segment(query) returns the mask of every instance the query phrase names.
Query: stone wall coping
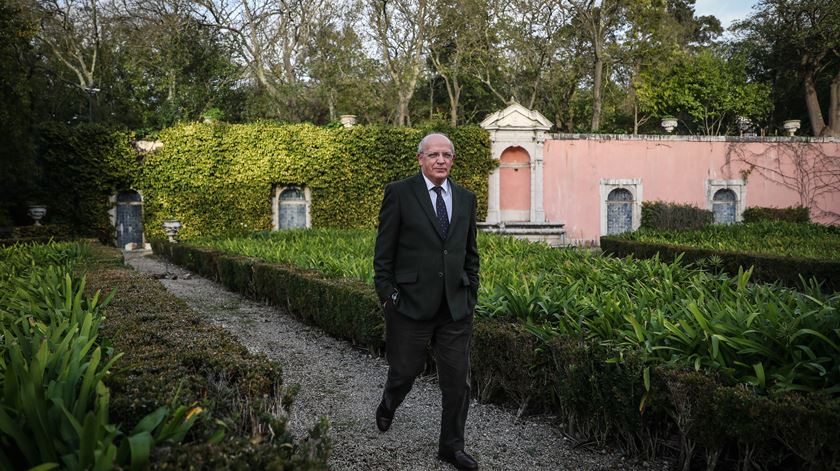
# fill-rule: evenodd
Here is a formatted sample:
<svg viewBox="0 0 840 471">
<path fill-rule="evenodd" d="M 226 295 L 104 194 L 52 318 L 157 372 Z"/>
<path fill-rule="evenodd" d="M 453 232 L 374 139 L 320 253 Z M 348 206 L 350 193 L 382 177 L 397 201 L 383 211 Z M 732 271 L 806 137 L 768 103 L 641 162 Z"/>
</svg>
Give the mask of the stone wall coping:
<svg viewBox="0 0 840 471">
<path fill-rule="evenodd" d="M 572 133 L 551 133 L 548 138 L 554 140 L 584 140 L 607 141 L 677 141 L 704 142 L 769 143 L 799 142 L 804 143 L 840 143 L 840 137 L 783 136 L 718 136 L 696 135 L 644 135 L 622 134 L 594 134 Z"/>
</svg>

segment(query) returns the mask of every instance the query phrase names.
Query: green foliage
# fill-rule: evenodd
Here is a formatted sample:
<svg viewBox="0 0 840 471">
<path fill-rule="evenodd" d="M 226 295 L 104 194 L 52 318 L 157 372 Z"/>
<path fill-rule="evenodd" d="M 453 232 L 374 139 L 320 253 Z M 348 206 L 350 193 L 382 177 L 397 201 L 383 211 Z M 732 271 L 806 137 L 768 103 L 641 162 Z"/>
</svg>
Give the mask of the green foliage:
<svg viewBox="0 0 840 471">
<path fill-rule="evenodd" d="M 839 343 L 837 306 L 840 298 L 822 296 L 816 288 L 805 295 L 760 284 L 748 285 L 750 272 L 731 277 L 686 268 L 678 262 L 667 264 L 656 259 L 635 261 L 588 255 L 574 251 L 550 249 L 544 246 L 480 233 L 479 248 L 482 258 L 482 280 L 477 311 L 480 317 L 520 322 L 544 340 L 560 335 L 596 340 L 619 351 L 628 350 L 639 352 L 646 361 L 688 365 L 764 389 L 827 390 L 835 394 L 833 381 L 840 381 L 840 368 L 835 348 Z M 200 239 L 195 243 L 242 255 L 316 270 L 332 277 L 349 277 L 371 284 L 373 237 L 372 231 L 310 230 L 258 234 L 250 238 Z M 781 344 L 780 349 L 750 347 L 754 344 Z M 760 328 L 755 312 L 776 313 L 763 316 Z M 804 350 L 815 354 L 809 361 L 803 355 Z M 791 322 L 800 327 L 789 332 Z M 761 376 L 754 365 L 761 364 Z M 225 265 L 218 261 L 220 273 Z"/>
<path fill-rule="evenodd" d="M 674 245 L 715 250 L 719 252 L 768 254 L 778 256 L 808 258 L 820 260 L 840 260 L 840 228 L 833 226 L 776 221 L 769 221 L 750 224 L 712 225 L 694 231 L 643 229 L 618 235 L 618 239 Z M 801 209 L 790 214 L 802 214 Z"/>
<path fill-rule="evenodd" d="M 32 52 L 32 44 L 37 25 L 25 19 L 24 13 L 15 3 L 4 0 L 0 2 L 0 78 L 0 127 L 3 131 L 0 135 L 0 226 L 9 226 L 26 221 L 23 207 L 34 189 L 37 172 L 31 129 L 31 112 L 32 104 L 30 98 L 33 88 L 28 71 L 21 65 L 34 56 Z"/>
<path fill-rule="evenodd" d="M 45 221 L 70 225 L 77 233 L 96 236 L 103 240 L 113 240 L 115 231 L 109 220 L 108 211 L 111 207 L 109 197 L 118 191 L 131 188 L 139 170 L 136 150 L 131 146 L 132 133 L 126 130 L 112 129 L 103 126 L 86 124 L 73 127 L 55 123 L 51 123 L 42 127 L 39 132 L 39 151 L 43 176 L 41 183 L 41 203 L 47 204 L 48 210 Z"/>
<path fill-rule="evenodd" d="M 727 58 L 711 50 L 704 50 L 695 55 L 686 54 L 673 64 L 662 68 L 654 68 L 642 74 L 637 91 L 641 108 L 645 112 L 658 117 L 673 115 L 681 119 L 691 133 L 710 135 L 730 134 L 736 130 L 736 119 L 741 116 L 749 118 L 756 122 L 765 122 L 772 108 L 769 97 L 770 87 L 762 83 L 752 83 L 747 80 L 744 58 L 736 57 Z"/>
<path fill-rule="evenodd" d="M 825 296 L 815 288 L 804 294 L 750 282 L 749 272 L 730 278 L 655 260 L 631 261 L 566 250 L 480 233 L 479 249 L 482 254 L 482 282 L 472 350 L 474 389 L 479 398 L 511 404 L 523 410 L 549 411 L 565 418 L 571 433 L 603 443 L 617 437 L 628 451 L 648 457 L 663 452 L 667 438 L 678 432 L 683 461 L 687 464 L 698 450 L 741 463 L 759 462 L 838 463 L 840 453 L 834 421 L 840 419 L 838 351 L 840 327 L 839 296 Z M 218 277 L 223 257 L 241 265 L 241 273 L 253 271 L 252 294 L 288 308 L 305 321 L 374 350 L 382 349 L 381 314 L 369 283 L 341 292 L 342 283 L 359 284 L 339 277 L 353 276 L 369 281 L 373 231 L 311 230 L 256 234 L 250 238 L 201 239 L 201 244 L 220 247 L 222 252 L 181 244 L 155 243 L 155 251 L 185 266 Z M 300 268 L 266 263 L 230 254 L 234 251 L 285 263 L 301 264 Z M 378 326 L 363 336 L 356 333 L 366 326 Z M 228 285 L 238 285 L 237 276 L 226 275 Z M 369 265 L 366 273 L 357 273 L 363 260 Z M 750 451 L 746 456 L 737 453 L 746 446 Z M 329 274 L 302 268 L 326 269 Z M 341 248 L 330 251 L 330 241 Z"/>
<path fill-rule="evenodd" d="M 98 336 L 104 317 L 102 311 L 114 294 L 101 301 L 99 290 L 91 297 L 85 297 L 85 278 L 74 278 L 71 271 L 84 252 L 78 244 L 48 244 L 39 246 L 17 245 L 0 250 L 0 326 L 4 343 L 0 351 L 0 365 L 2 406 L 0 410 L 0 463 L 5 470 L 27 467 L 82 469 L 110 469 L 115 466 L 129 466 L 137 470 L 148 463 L 151 450 L 155 445 L 165 442 L 179 443 L 198 417 L 182 406 L 172 412 L 164 405 L 142 420 L 124 439 L 118 427 L 109 420 L 110 391 L 102 382 L 121 355 L 100 344 Z"/>
<path fill-rule="evenodd" d="M 750 72 L 754 80 L 773 84 L 771 97 L 775 108 L 772 127 L 779 130 L 784 120 L 801 118 L 803 126 L 801 133 L 815 136 L 840 134 L 840 123 L 830 117 L 839 99 L 831 86 L 840 68 L 840 6 L 832 0 L 765 0 L 757 2 L 750 18 L 735 24 L 738 40 L 734 45 L 743 55 L 750 58 Z"/>
<path fill-rule="evenodd" d="M 162 132 L 163 149 L 146 157 L 138 185 L 144 192 L 147 236 L 162 237 L 161 224 L 164 219 L 178 218 L 184 225 L 181 234 L 185 238 L 230 232 L 243 233 L 271 228 L 271 196 L 274 185 L 307 187 L 311 192 L 310 213 L 314 227 L 374 227 L 385 183 L 419 172 L 415 156 L 417 143 L 430 129 L 358 126 L 348 129 L 335 129 L 305 125 L 280 125 L 265 122 L 248 125 L 196 124 L 176 126 Z M 485 130 L 474 126 L 446 129 L 455 144 L 457 157 L 451 176 L 457 181 L 477 193 L 480 219 L 486 211 L 488 175 L 495 165 L 489 154 L 489 141 Z"/>
<path fill-rule="evenodd" d="M 159 407 L 165 403 L 184 419 L 198 418 L 181 445 L 154 448 L 151 459 L 156 469 L 325 469 L 330 450 L 329 425 L 323 418 L 315 424 L 306 439 L 297 438 L 286 426 L 297 387 L 284 385 L 281 365 L 261 354 L 252 354 L 229 332 L 206 321 L 202 315 L 189 308 L 156 280 L 122 266 L 108 263 L 117 251 L 100 246 L 97 258 L 106 262 L 88 270 L 88 279 L 93 287 L 115 287 L 119 293 L 107 308 L 108 320 L 101 335 L 124 355 L 105 381 L 112 390 L 111 412 L 115 419 L 129 427 L 147 428 Z M 161 433 L 171 434 L 175 431 L 164 421 L 158 425 Z"/>
<path fill-rule="evenodd" d="M 698 208 L 694 205 L 688 204 L 667 203 L 659 201 L 653 202 L 642 202 L 642 208 L 641 227 L 653 229 L 671 229 L 675 230 L 686 229 L 699 229 L 713 223 L 714 216 L 711 211 Z"/>
<path fill-rule="evenodd" d="M 770 221 L 785 221 L 793 223 L 801 223 L 806 224 L 810 222 L 810 211 L 808 207 L 797 206 L 797 207 L 782 208 L 768 207 L 749 207 L 744 210 L 743 215 L 743 223 L 752 223 Z"/>
</svg>

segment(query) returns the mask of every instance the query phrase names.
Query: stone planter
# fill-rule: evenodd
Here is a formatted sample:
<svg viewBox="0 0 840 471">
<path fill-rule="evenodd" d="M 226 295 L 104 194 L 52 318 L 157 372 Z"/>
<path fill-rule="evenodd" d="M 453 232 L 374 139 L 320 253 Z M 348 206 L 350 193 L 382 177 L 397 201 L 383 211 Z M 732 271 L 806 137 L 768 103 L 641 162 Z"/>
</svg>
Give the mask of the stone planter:
<svg viewBox="0 0 840 471">
<path fill-rule="evenodd" d="M 349 128 L 356 124 L 356 120 L 357 116 L 355 115 L 343 115 L 339 116 L 341 124 L 346 128 Z"/>
<path fill-rule="evenodd" d="M 177 242 L 176 238 L 182 225 L 179 220 L 165 220 L 162 225 L 165 233 L 167 235 L 169 242 Z"/>
<path fill-rule="evenodd" d="M 789 136 L 793 136 L 800 127 L 801 123 L 800 120 L 793 119 L 795 120 L 787 120 L 783 121 L 782 126 L 784 130 Z"/>
<path fill-rule="evenodd" d="M 47 207 L 43 205 L 39 205 L 30 205 L 27 211 L 27 215 L 34 220 L 34 226 L 41 226 L 40 221 L 46 214 L 47 210 Z"/>
<path fill-rule="evenodd" d="M 666 131 L 666 132 L 670 133 L 676 128 L 678 124 L 678 120 L 674 117 L 664 117 L 661 121 L 661 125 Z"/>
</svg>

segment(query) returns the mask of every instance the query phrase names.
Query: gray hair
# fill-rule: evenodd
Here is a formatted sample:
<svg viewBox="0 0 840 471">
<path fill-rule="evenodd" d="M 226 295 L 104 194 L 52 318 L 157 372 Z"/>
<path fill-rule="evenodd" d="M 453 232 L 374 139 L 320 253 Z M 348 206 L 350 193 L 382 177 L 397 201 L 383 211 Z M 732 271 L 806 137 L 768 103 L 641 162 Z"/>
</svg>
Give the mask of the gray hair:
<svg viewBox="0 0 840 471">
<path fill-rule="evenodd" d="M 423 149 L 426 144 L 431 137 L 435 136 L 439 136 L 444 138 L 449 144 L 452 150 L 453 155 L 455 152 L 454 144 L 452 142 L 449 137 L 442 133 L 430 133 L 423 138 L 418 145 L 417 152 L 419 154 L 423 153 Z"/>
</svg>

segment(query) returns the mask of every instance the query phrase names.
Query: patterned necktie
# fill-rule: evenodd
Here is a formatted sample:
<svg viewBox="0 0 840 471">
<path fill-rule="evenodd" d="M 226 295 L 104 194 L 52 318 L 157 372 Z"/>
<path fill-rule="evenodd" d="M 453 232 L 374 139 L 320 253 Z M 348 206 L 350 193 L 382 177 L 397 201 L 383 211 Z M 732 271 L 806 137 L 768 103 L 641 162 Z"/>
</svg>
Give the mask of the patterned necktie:
<svg viewBox="0 0 840 471">
<path fill-rule="evenodd" d="M 436 195 L 436 217 L 444 239 L 447 235 L 449 226 L 449 220 L 447 211 L 443 196 L 442 195 L 442 189 L 440 186 L 436 186 L 432 188 Z"/>
</svg>

